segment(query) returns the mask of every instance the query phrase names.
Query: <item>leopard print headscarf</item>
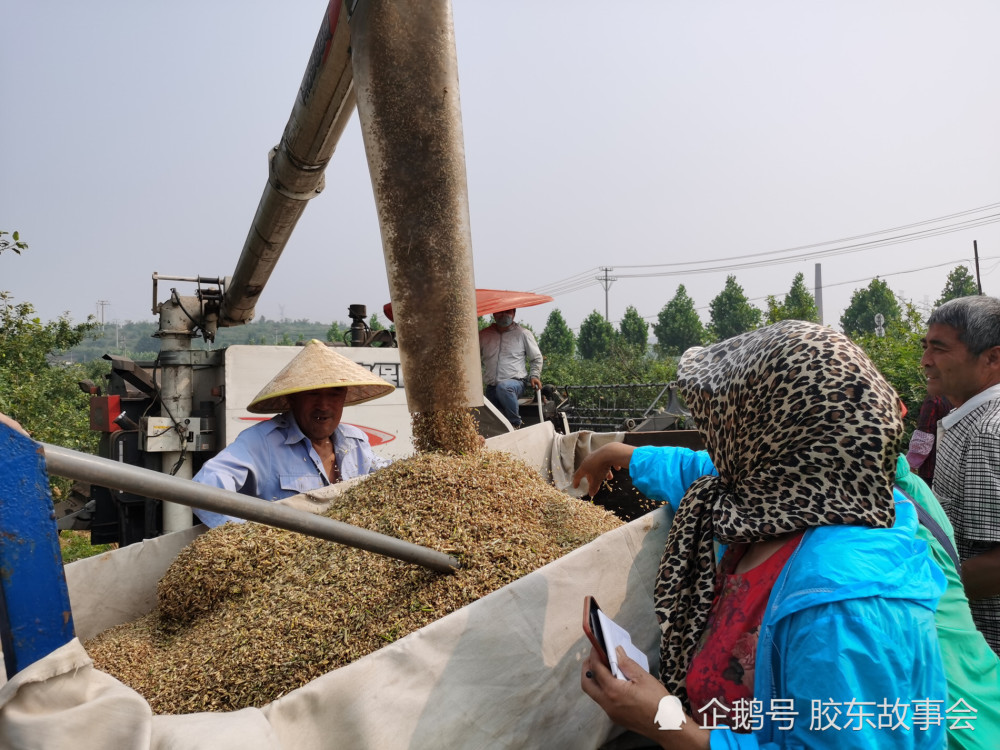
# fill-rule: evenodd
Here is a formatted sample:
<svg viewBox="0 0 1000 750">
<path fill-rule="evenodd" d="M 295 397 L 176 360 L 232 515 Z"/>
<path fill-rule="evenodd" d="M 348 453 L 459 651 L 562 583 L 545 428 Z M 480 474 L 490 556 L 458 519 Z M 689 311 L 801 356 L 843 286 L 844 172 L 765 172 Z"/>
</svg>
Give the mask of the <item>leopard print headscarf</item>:
<svg viewBox="0 0 1000 750">
<path fill-rule="evenodd" d="M 661 629 L 661 681 L 691 712 L 684 683 L 693 652 L 705 626 L 713 598 L 716 566 L 712 538 L 727 544 L 762 541 L 808 527 L 843 524 L 890 527 L 895 519 L 891 490 L 902 427 L 899 398 L 861 349 L 845 336 L 822 326 L 799 321 L 784 321 L 710 346 L 686 351 L 679 364 L 678 385 L 719 474 L 698 479 L 684 495 L 669 533 L 653 598 Z"/>
</svg>

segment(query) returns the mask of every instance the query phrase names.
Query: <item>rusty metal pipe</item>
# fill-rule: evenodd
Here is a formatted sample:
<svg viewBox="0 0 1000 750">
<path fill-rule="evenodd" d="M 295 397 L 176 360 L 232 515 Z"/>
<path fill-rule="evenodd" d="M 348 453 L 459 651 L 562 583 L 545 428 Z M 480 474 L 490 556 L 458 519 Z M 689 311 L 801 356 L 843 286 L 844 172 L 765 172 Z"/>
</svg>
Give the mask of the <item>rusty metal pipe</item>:
<svg viewBox="0 0 1000 750">
<path fill-rule="evenodd" d="M 441 552 L 277 503 L 266 501 L 157 472 L 41 442 L 48 471 L 56 475 L 87 482 L 110 488 L 230 515 L 347 545 L 447 573 L 456 571 L 460 566 L 457 560 Z"/>
</svg>

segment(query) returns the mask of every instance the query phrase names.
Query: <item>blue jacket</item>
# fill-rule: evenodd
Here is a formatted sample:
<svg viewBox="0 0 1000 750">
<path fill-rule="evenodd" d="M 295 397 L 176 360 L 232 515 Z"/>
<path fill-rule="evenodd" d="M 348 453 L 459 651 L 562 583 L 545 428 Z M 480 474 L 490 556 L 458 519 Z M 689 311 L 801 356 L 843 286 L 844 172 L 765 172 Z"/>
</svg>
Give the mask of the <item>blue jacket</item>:
<svg viewBox="0 0 1000 750">
<path fill-rule="evenodd" d="M 745 735 L 722 728 L 711 733 L 712 748 L 944 748 L 946 743 L 947 692 L 933 612 L 945 587 L 945 577 L 927 553 L 927 544 L 916 538 L 918 519 L 912 504 L 896 494 L 896 522 L 890 530 L 840 525 L 809 529 L 775 583 L 761 627 L 755 663 L 754 699 L 763 702 L 755 731 Z M 687 486 L 699 476 L 716 473 L 706 453 L 680 448 L 637 448 L 633 454 L 629 471 L 634 485 L 649 497 L 669 502 L 676 509 Z M 895 724 L 899 715 L 907 728 L 878 728 L 879 722 Z M 798 712 L 789 719 L 773 713 L 787 706 Z M 930 716 L 928 723 L 914 717 L 915 710 Z M 818 714 L 824 729 L 811 728 Z"/>
<path fill-rule="evenodd" d="M 290 413 L 284 413 L 249 428 L 240 433 L 232 444 L 204 464 L 195 476 L 194 481 L 270 501 L 275 501 L 331 484 L 318 456 Z M 334 433 L 334 448 L 341 477 L 347 479 L 368 474 L 391 463 L 374 454 L 364 432 L 357 427 L 341 423 Z M 193 509 L 198 518 L 211 528 L 229 521 L 242 522 L 242 519 L 199 509 Z"/>
</svg>

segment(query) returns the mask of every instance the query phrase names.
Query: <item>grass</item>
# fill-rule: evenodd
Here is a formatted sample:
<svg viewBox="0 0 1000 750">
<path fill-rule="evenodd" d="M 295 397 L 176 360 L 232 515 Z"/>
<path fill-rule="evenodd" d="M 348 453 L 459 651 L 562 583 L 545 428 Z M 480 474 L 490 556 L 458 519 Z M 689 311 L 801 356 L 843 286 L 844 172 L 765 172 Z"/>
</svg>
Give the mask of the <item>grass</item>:
<svg viewBox="0 0 1000 750">
<path fill-rule="evenodd" d="M 64 564 L 88 557 L 97 555 L 115 548 L 115 544 L 90 545 L 90 531 L 61 530 L 59 534 L 60 546 Z"/>
</svg>

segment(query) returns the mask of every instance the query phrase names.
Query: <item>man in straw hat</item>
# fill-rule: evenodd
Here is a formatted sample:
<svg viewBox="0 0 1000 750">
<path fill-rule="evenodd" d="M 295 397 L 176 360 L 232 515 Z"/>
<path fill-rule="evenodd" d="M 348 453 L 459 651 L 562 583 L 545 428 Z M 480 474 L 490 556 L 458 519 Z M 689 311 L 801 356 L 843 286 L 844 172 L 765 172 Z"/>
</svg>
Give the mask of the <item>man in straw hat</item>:
<svg viewBox="0 0 1000 750">
<path fill-rule="evenodd" d="M 340 422 L 344 407 L 382 397 L 394 391 L 394 386 L 313 338 L 260 392 L 247 407 L 248 411 L 261 414 L 278 413 L 275 417 L 243 431 L 232 444 L 204 464 L 194 481 L 271 501 L 282 499 L 346 479 L 365 475 L 391 463 L 375 455 L 363 430 Z M 196 516 L 209 527 L 240 519 L 195 508 Z"/>
</svg>

